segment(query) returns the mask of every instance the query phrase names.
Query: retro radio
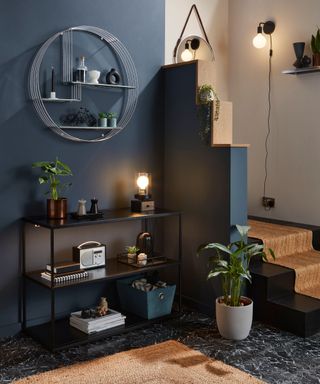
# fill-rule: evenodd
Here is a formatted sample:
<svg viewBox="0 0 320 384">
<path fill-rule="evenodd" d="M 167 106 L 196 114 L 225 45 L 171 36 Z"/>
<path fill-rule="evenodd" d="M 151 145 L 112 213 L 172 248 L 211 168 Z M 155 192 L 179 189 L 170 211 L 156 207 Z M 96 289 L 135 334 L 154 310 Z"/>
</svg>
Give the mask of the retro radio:
<svg viewBox="0 0 320 384">
<path fill-rule="evenodd" d="M 77 246 L 73 247 L 73 260 L 80 263 L 80 269 L 87 269 L 101 267 L 106 265 L 106 245 L 100 243 L 95 241 L 87 241 Z"/>
</svg>

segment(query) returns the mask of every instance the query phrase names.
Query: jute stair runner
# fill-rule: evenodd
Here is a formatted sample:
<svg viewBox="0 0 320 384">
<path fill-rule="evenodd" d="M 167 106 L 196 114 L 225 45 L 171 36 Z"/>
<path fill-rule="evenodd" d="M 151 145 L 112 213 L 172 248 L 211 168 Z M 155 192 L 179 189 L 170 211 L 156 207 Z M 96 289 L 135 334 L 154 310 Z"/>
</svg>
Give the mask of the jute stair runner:
<svg viewBox="0 0 320 384">
<path fill-rule="evenodd" d="M 320 252 L 314 250 L 312 244 L 312 231 L 306 229 L 281 225 L 259 221 L 249 220 L 248 224 L 251 228 L 248 236 L 262 240 L 266 249 L 270 248 L 273 249 L 277 260 L 273 260 L 268 254 L 268 262 L 289 268 L 294 269 L 296 277 L 295 280 L 295 292 L 320 299 Z"/>
<path fill-rule="evenodd" d="M 263 382 L 247 373 L 243 372 L 220 361 L 209 358 L 197 351 L 191 349 L 176 341 L 171 340 L 159 344 L 119 353 L 87 362 L 80 363 L 32 376 L 13 382 L 17 384 L 60 384 L 64 383 L 87 384 L 216 384 L 262 384 Z"/>
</svg>

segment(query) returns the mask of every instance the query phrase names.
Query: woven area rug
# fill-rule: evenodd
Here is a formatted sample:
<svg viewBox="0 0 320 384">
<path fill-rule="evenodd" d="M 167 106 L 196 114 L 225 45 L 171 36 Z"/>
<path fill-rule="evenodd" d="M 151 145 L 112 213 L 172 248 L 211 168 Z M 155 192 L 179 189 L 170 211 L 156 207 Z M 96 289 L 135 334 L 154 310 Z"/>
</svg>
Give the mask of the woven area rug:
<svg viewBox="0 0 320 384">
<path fill-rule="evenodd" d="M 312 231 L 306 229 L 281 225 L 259 221 L 249 220 L 248 224 L 251 228 L 248 236 L 262 240 L 266 248 L 270 248 L 274 250 L 276 260 L 272 260 L 269 254 L 268 259 L 269 262 L 295 270 L 296 279 L 295 280 L 295 292 L 320 299 L 320 252 L 314 250 L 312 244 Z"/>
<path fill-rule="evenodd" d="M 147 347 L 136 349 L 97 359 L 61 368 L 25 378 L 14 382 L 16 384 L 59 384 L 63 383 L 90 384 L 179 384 L 212 384 L 216 383 L 223 384 L 243 384 L 264 383 L 250 375 L 217 360 L 210 359 L 199 352 L 195 351 L 176 341 L 171 340 Z"/>
</svg>

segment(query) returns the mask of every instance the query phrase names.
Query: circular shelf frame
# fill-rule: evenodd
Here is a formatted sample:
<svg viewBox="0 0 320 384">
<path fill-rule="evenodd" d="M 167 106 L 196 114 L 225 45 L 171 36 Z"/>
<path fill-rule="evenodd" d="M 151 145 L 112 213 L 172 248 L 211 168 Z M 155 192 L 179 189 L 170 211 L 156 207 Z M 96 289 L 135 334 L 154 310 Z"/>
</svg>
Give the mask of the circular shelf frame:
<svg viewBox="0 0 320 384">
<path fill-rule="evenodd" d="M 65 139 L 77 142 L 101 142 L 111 138 L 122 130 L 130 121 L 134 113 L 137 104 L 139 88 L 137 71 L 130 55 L 128 51 L 122 43 L 114 36 L 110 33 L 97 27 L 89 26 L 76 26 L 57 33 L 50 37 L 40 48 L 35 57 L 31 66 L 29 77 L 29 93 L 35 109 L 42 122 L 54 132 Z M 46 107 L 40 91 L 40 68 L 46 53 L 49 48 L 54 41 L 61 36 L 66 36 L 67 49 L 72 59 L 72 33 L 75 31 L 88 32 L 98 37 L 106 43 L 117 57 L 123 68 L 123 74 L 129 87 L 123 87 L 123 91 L 128 93 L 123 102 L 122 112 L 121 117 L 118 122 L 118 129 L 113 130 L 96 138 L 86 139 L 75 136 L 64 131 L 63 127 L 55 122 L 50 115 Z M 82 84 L 72 84 L 72 69 L 71 60 L 67 61 L 63 60 L 64 81 L 68 81 L 72 89 L 73 98 L 78 99 L 81 94 L 81 90 Z"/>
</svg>

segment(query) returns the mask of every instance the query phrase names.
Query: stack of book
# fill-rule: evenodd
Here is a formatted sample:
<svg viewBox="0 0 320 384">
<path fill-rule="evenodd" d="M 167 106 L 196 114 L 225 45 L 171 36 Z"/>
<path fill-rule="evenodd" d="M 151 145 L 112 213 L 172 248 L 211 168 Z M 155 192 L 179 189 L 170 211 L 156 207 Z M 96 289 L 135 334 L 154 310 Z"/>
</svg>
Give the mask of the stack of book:
<svg viewBox="0 0 320 384">
<path fill-rule="evenodd" d="M 53 268 L 54 276 L 54 283 L 64 283 L 80 279 L 86 278 L 89 276 L 88 272 L 80 269 L 80 263 L 70 261 L 66 262 L 55 263 Z M 46 265 L 46 271 L 41 272 L 41 277 L 47 280 L 51 281 L 53 276 L 51 269 L 52 269 L 51 263 Z"/>
<path fill-rule="evenodd" d="M 81 311 L 71 313 L 70 320 L 70 325 L 76 328 L 85 333 L 89 334 L 101 331 L 120 326 L 125 324 L 125 320 L 126 316 L 122 315 L 121 313 L 111 309 L 109 309 L 106 315 L 101 317 L 89 318 L 81 318 Z"/>
</svg>

